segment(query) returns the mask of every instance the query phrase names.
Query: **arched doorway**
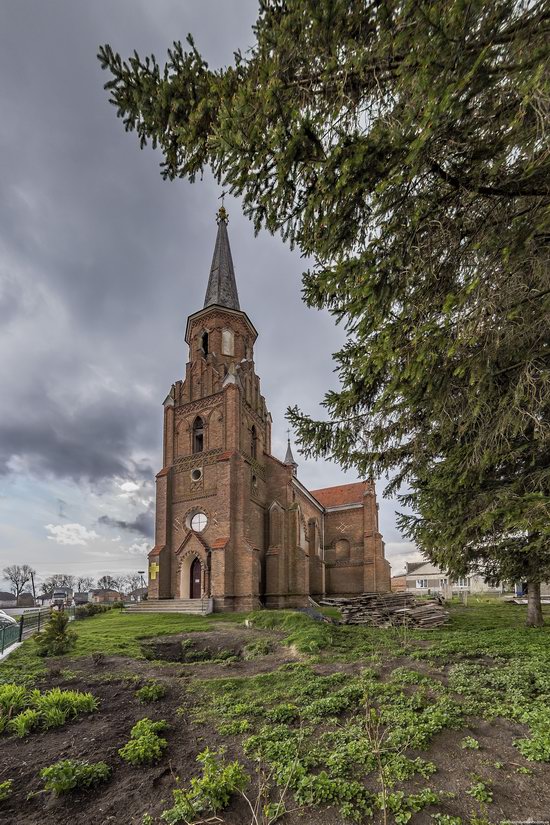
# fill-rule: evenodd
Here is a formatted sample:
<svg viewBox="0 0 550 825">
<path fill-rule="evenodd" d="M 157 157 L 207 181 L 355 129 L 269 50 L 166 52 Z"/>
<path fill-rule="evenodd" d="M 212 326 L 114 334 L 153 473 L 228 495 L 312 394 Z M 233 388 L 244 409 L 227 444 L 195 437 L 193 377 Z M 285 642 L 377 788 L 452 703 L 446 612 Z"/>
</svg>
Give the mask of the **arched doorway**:
<svg viewBox="0 0 550 825">
<path fill-rule="evenodd" d="M 190 568 L 190 579 L 189 590 L 190 598 L 201 598 L 201 564 L 199 559 L 195 557 L 192 562 Z"/>
</svg>

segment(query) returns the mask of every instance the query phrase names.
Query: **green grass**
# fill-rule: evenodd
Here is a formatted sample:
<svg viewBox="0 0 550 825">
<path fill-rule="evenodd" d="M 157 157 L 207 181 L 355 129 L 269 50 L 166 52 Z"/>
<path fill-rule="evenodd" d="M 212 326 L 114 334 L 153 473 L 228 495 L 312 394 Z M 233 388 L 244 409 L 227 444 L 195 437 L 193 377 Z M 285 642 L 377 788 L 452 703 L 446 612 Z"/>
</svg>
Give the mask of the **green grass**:
<svg viewBox="0 0 550 825">
<path fill-rule="evenodd" d="M 76 646 L 70 652 L 69 658 L 72 659 L 98 652 L 108 655 L 119 655 L 137 659 L 144 658 L 141 648 L 141 642 L 148 638 L 185 632 L 208 631 L 212 629 L 214 622 L 242 622 L 244 617 L 238 614 L 213 614 L 205 617 L 199 616 L 167 613 L 149 614 L 143 615 L 111 611 L 83 620 L 71 623 L 77 634 Z M 36 645 L 33 639 L 28 639 L 0 665 L 0 683 L 13 681 L 30 682 L 47 671 L 45 660 L 37 655 Z"/>
</svg>

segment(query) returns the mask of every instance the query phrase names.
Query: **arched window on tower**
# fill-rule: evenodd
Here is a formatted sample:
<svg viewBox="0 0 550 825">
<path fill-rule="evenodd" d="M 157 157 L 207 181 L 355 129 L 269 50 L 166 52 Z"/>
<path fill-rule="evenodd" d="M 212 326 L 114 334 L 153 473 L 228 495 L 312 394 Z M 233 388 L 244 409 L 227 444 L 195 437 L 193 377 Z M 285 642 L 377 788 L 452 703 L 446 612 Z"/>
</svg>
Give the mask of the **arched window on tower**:
<svg viewBox="0 0 550 825">
<path fill-rule="evenodd" d="M 257 459 L 257 432 L 255 427 L 253 424 L 251 431 L 251 448 L 250 452 L 253 459 Z"/>
<path fill-rule="evenodd" d="M 198 453 L 203 451 L 204 447 L 204 427 L 202 418 L 199 415 L 195 420 L 193 424 L 193 453 Z"/>
<path fill-rule="evenodd" d="M 234 356 L 234 332 L 230 329 L 222 329 L 222 355 Z"/>
<path fill-rule="evenodd" d="M 205 357 L 208 355 L 209 351 L 209 335 L 207 331 L 204 331 L 201 338 L 201 345 L 203 353 Z"/>
</svg>

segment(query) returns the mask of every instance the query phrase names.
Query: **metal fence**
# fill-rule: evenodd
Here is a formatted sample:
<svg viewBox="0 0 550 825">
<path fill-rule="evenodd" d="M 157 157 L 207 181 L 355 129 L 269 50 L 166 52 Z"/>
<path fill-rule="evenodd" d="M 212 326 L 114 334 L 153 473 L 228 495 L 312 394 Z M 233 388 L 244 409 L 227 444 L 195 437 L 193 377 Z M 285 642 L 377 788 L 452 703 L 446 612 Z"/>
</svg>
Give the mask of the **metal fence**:
<svg viewBox="0 0 550 825">
<path fill-rule="evenodd" d="M 29 610 L 19 616 L 17 624 L 4 626 L 0 630 L 0 655 L 9 647 L 16 642 L 20 642 L 40 631 L 48 620 L 51 613 L 51 607 L 47 607 L 33 610 Z M 68 607 L 65 612 L 68 613 L 71 619 L 75 619 L 75 607 Z"/>
</svg>

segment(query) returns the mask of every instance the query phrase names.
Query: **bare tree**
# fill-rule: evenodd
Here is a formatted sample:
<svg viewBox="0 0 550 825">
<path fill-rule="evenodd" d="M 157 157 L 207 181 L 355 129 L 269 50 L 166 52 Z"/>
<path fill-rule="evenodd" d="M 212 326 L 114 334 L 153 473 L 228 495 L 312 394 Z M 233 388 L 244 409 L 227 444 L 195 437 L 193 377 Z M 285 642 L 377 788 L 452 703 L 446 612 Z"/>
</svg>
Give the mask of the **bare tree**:
<svg viewBox="0 0 550 825">
<path fill-rule="evenodd" d="M 142 586 L 142 578 L 140 574 L 135 573 L 126 574 L 120 581 L 120 585 L 125 591 L 129 593 L 136 590 Z"/>
<path fill-rule="evenodd" d="M 98 579 L 97 584 L 98 589 L 114 590 L 118 590 L 120 586 L 120 580 L 108 574 L 107 574 Z"/>
<path fill-rule="evenodd" d="M 94 579 L 89 576 L 81 576 L 76 578 L 76 586 L 77 592 L 83 592 L 88 591 L 92 589 L 94 584 Z"/>
<path fill-rule="evenodd" d="M 10 582 L 11 589 L 17 599 L 18 599 L 26 584 L 30 581 L 32 576 L 36 575 L 36 571 L 25 563 L 24 565 L 12 565 L 8 566 L 3 569 L 3 575 L 4 579 Z"/>
<path fill-rule="evenodd" d="M 50 596 L 56 588 L 63 588 L 74 589 L 75 583 L 75 578 L 73 575 L 64 573 L 55 574 L 44 580 L 41 586 L 44 595 Z"/>
</svg>

